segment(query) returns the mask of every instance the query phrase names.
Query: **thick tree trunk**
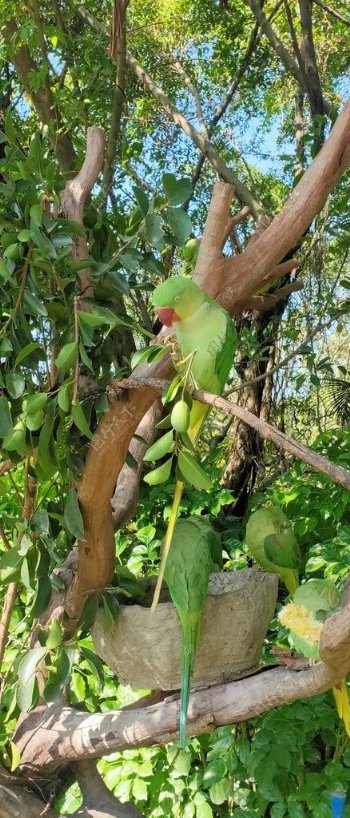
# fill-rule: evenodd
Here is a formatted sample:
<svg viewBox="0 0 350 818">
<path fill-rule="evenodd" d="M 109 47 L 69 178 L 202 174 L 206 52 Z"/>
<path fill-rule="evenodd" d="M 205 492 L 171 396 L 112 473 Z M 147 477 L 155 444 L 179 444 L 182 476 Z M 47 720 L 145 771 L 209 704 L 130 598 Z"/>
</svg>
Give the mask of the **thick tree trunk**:
<svg viewBox="0 0 350 818">
<path fill-rule="evenodd" d="M 286 301 L 277 303 L 274 311 L 270 311 L 263 313 L 254 313 L 240 321 L 239 331 L 248 327 L 254 334 L 261 351 L 253 360 L 249 360 L 247 354 L 243 353 L 237 363 L 236 368 L 241 380 L 242 387 L 239 392 L 237 403 L 265 421 L 269 422 L 273 393 L 273 382 L 272 377 L 250 384 L 254 379 L 266 373 L 274 364 L 276 339 L 278 334 L 280 319 L 285 307 Z M 236 427 L 228 460 L 222 483 L 232 491 L 234 499 L 229 511 L 236 516 L 243 517 L 246 511 L 249 498 L 253 490 L 259 470 L 262 464 L 264 449 L 264 442 L 260 436 L 255 430 L 243 423 L 238 422 Z"/>
</svg>

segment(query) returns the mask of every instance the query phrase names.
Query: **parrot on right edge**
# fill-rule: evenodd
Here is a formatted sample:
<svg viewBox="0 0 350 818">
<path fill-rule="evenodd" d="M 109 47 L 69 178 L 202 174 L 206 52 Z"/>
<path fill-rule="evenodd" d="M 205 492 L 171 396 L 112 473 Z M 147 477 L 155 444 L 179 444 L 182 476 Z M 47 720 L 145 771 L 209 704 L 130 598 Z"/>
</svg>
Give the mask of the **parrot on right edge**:
<svg viewBox="0 0 350 818">
<path fill-rule="evenodd" d="M 289 521 L 280 508 L 276 506 L 258 509 L 249 517 L 246 527 L 245 541 L 249 551 L 256 561 L 260 565 L 267 571 L 278 574 L 284 583 L 291 596 L 297 589 L 299 582 L 299 571 L 301 560 L 301 555 L 298 542 L 293 532 Z"/>
<path fill-rule="evenodd" d="M 299 587 L 293 597 L 293 601 L 284 607 L 279 614 L 279 619 L 282 624 L 289 629 L 291 642 L 296 650 L 307 658 L 319 660 L 319 644 L 324 618 L 335 610 L 340 604 L 339 594 L 332 580 L 312 579 Z M 344 723 L 346 733 L 350 738 L 350 706 L 345 677 L 332 689 L 339 717 Z"/>
<path fill-rule="evenodd" d="M 214 570 L 220 570 L 222 561 L 220 537 L 205 518 L 194 517 L 179 519 L 175 525 L 171 547 L 165 568 L 165 578 L 171 598 L 177 610 L 182 630 L 181 663 L 180 733 L 180 747 L 186 747 L 186 723 L 192 674 L 194 669 L 196 652 L 198 643 L 201 615 L 206 600 L 210 573 Z"/>
</svg>

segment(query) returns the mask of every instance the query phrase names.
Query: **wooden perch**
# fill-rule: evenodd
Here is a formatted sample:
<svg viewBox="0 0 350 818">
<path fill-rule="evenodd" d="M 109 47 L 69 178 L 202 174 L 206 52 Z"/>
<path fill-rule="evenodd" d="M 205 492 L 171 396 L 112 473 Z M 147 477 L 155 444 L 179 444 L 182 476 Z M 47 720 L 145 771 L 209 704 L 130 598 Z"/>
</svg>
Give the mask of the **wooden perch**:
<svg viewBox="0 0 350 818">
<path fill-rule="evenodd" d="M 338 466 L 323 456 L 318 454 L 303 444 L 299 443 L 289 436 L 281 432 L 271 425 L 237 404 L 230 402 L 224 398 L 199 389 L 191 389 L 191 394 L 196 400 L 215 407 L 227 414 L 236 417 L 253 428 L 265 439 L 271 440 L 281 449 L 289 452 L 309 465 L 316 470 L 328 476 L 335 482 L 350 490 L 350 471 Z M 144 390 L 151 388 L 161 393 L 169 384 L 161 380 L 151 379 L 135 379 L 131 378 L 112 382 L 113 385 L 120 389 Z"/>
<path fill-rule="evenodd" d="M 90 759 L 128 748 L 164 744 L 178 739 L 178 726 L 179 701 L 176 695 L 150 706 L 93 714 L 81 713 L 73 708 L 54 705 L 49 708 L 38 708 L 28 715 L 25 720 L 18 728 L 14 740 L 20 751 L 23 766 L 31 770 L 44 767 L 54 767 L 68 760 Z M 337 656 L 337 666 L 321 662 L 306 670 L 296 671 L 284 668 L 267 668 L 241 680 L 200 690 L 191 694 L 188 717 L 188 736 L 212 731 L 216 727 L 245 721 L 280 705 L 324 692 L 334 686 L 350 671 L 350 604 L 339 613 L 329 618 L 323 628 L 321 635 L 322 655 Z"/>
</svg>

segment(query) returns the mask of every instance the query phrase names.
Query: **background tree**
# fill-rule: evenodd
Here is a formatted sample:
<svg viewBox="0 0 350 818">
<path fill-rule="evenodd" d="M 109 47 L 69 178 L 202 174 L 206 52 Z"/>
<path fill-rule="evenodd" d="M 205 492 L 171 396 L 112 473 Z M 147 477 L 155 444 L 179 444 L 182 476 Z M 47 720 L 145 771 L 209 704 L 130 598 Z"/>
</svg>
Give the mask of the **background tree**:
<svg viewBox="0 0 350 818">
<path fill-rule="evenodd" d="M 325 774 L 330 786 L 348 781 L 348 748 L 327 698 L 265 713 L 275 706 L 326 691 L 349 670 L 349 607 L 325 625 L 320 664 L 301 673 L 278 667 L 244 680 L 192 697 L 191 731 L 197 736 L 186 753 L 173 746 L 140 750 L 176 737 L 176 701 L 147 701 L 124 711 L 125 692 L 94 654 L 89 631 L 99 605 L 110 622 L 116 614 L 116 600 L 140 591 L 134 577 L 148 577 L 157 559 L 171 486 L 156 493 L 140 488 L 143 455 L 159 416 L 159 380 L 172 377 L 168 356 L 134 371 L 156 381 L 106 389 L 112 379 L 130 375 L 132 353 L 154 336 L 148 293 L 163 276 L 183 270 L 182 247 L 190 236 L 202 237 L 194 277 L 233 314 L 239 333 L 239 349 L 229 387 L 236 403 L 215 401 L 224 421 L 216 413 L 208 423 L 202 455 L 218 479 L 213 495 L 189 491 L 183 510 L 210 511 L 224 530 L 226 567 L 247 565 L 240 524 L 219 512 L 226 507 L 242 518 L 257 480 L 252 506 L 272 501 L 285 507 L 304 548 L 305 574 L 326 575 L 345 585 L 350 539 L 348 437 L 327 405 L 324 381 L 345 369 L 348 343 L 348 225 L 349 103 L 341 110 L 348 94 L 349 26 L 345 1 L 333 9 L 322 3 L 222 3 L 181 0 L 103 4 L 31 0 L 30 9 L 3 2 L 1 102 L 1 299 L 0 354 L 1 518 L 3 603 L 0 637 L 3 763 L 13 770 L 1 773 L 0 804 L 4 817 L 38 813 L 38 798 L 52 810 L 95 816 L 140 814 L 122 801 L 133 800 L 145 814 L 197 816 L 247 813 L 297 817 L 328 808 L 320 793 Z M 315 452 L 289 441 L 283 433 L 312 444 L 320 431 Z M 100 767 L 111 795 L 94 766 L 94 759 L 113 753 Z M 81 805 L 69 788 L 72 781 L 79 782 Z M 228 434 L 230 411 L 238 418 L 232 437 Z M 278 445 L 277 449 L 262 450 L 265 437 Z M 223 463 L 228 460 L 223 489 L 219 484 Z M 278 640 L 286 646 L 286 636 L 279 625 Z M 283 732 L 283 751 L 275 737 Z M 219 433 L 220 447 L 210 445 Z"/>
</svg>

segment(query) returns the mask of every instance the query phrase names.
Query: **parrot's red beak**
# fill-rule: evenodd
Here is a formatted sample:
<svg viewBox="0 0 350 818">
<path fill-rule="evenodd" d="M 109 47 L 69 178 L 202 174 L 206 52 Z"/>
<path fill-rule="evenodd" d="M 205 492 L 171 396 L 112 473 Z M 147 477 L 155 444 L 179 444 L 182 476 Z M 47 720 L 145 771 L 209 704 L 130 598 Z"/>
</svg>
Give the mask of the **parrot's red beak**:
<svg viewBox="0 0 350 818">
<path fill-rule="evenodd" d="M 162 307 L 162 308 L 155 309 L 159 319 L 163 325 L 170 327 L 176 321 L 180 320 L 180 317 L 176 313 L 173 308 Z"/>
</svg>

